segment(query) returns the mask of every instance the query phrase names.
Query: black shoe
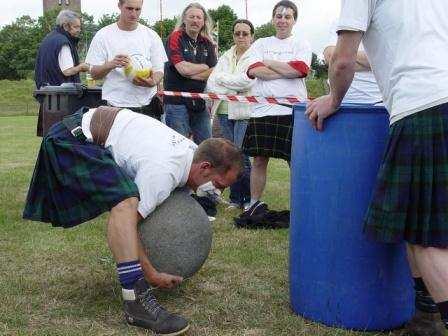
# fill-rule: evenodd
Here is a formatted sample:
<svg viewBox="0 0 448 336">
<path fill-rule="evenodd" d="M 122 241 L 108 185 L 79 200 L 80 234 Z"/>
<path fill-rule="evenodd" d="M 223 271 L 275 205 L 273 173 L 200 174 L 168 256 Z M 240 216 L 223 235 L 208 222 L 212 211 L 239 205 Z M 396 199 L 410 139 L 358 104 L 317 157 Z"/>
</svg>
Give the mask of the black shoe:
<svg viewBox="0 0 448 336">
<path fill-rule="evenodd" d="M 405 326 L 406 331 L 405 336 L 443 336 L 447 335 L 447 331 L 444 326 L 439 313 L 426 313 L 421 311 L 417 309 L 415 314 L 409 322 Z"/>
<path fill-rule="evenodd" d="M 158 303 L 153 295 L 149 286 L 143 277 L 137 281 L 134 286 L 134 290 L 128 291 L 124 290 L 124 294 L 125 298 L 124 303 L 124 311 L 126 320 L 128 324 L 151 330 L 152 331 L 159 335 L 173 336 L 182 334 L 188 330 L 189 326 L 188 321 L 184 318 L 178 315 L 172 314 L 168 312 Z"/>
<path fill-rule="evenodd" d="M 432 313 L 434 314 L 439 312 L 439 310 L 431 295 L 426 291 L 420 290 L 416 290 L 415 293 L 415 306 L 417 311 L 419 311 L 428 313 Z"/>
<path fill-rule="evenodd" d="M 253 205 L 248 208 L 244 210 L 240 217 L 243 217 L 256 216 L 264 214 L 268 209 L 268 208 L 267 204 L 261 201 L 256 201 Z"/>
<path fill-rule="evenodd" d="M 214 217 L 217 215 L 217 206 L 216 208 L 217 201 L 212 198 L 213 197 L 207 196 L 198 196 L 195 194 L 190 195 L 199 203 L 209 217 L 211 216 Z"/>
</svg>

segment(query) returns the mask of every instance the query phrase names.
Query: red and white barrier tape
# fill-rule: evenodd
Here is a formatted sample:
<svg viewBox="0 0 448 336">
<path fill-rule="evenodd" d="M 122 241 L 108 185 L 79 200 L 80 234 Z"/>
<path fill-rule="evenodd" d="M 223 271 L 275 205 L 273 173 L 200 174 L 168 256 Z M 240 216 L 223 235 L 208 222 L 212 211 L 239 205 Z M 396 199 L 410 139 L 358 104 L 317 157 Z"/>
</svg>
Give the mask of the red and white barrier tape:
<svg viewBox="0 0 448 336">
<path fill-rule="evenodd" d="M 198 99 L 219 100 L 231 102 L 256 103 L 280 104 L 287 105 L 293 105 L 302 102 L 296 97 L 289 97 L 283 98 L 267 97 L 253 96 L 231 95 L 220 94 L 210 93 L 197 93 L 185 92 L 165 91 L 161 91 L 157 94 L 164 96 L 168 96 L 185 97 L 187 98 Z"/>
</svg>

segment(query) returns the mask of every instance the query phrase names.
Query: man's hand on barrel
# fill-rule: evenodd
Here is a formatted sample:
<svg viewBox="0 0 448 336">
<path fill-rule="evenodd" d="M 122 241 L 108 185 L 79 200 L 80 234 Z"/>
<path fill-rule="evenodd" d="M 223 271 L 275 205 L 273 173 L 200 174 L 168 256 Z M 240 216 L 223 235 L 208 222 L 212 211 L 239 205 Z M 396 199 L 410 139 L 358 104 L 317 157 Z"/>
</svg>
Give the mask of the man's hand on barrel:
<svg viewBox="0 0 448 336">
<path fill-rule="evenodd" d="M 331 95 L 326 95 L 315 99 L 315 100 L 309 102 L 306 109 L 305 114 L 309 119 L 312 125 L 316 130 L 321 131 L 323 130 L 323 122 L 326 118 L 330 116 L 336 112 L 339 104 L 335 104 L 333 97 Z"/>
</svg>

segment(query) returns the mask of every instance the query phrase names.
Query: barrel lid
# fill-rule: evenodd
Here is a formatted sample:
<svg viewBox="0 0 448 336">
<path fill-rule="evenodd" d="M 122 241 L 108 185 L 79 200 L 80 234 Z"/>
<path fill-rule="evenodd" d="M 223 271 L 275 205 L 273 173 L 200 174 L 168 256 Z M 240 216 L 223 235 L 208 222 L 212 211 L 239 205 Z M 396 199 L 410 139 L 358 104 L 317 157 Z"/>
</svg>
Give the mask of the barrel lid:
<svg viewBox="0 0 448 336">
<path fill-rule="evenodd" d="M 388 113 L 383 103 L 374 104 L 352 103 L 342 103 L 338 109 L 337 113 Z M 307 103 L 299 103 L 294 105 L 293 109 L 299 111 L 303 111 L 306 109 Z"/>
<path fill-rule="evenodd" d="M 102 88 L 98 86 L 94 87 L 88 87 L 81 83 L 64 83 L 58 86 L 45 86 L 38 89 L 33 92 L 35 97 L 39 96 L 48 95 L 58 94 L 75 95 L 81 96 L 85 94 L 101 94 Z"/>
<path fill-rule="evenodd" d="M 83 89 L 83 88 L 82 84 L 78 83 L 63 83 L 63 84 L 56 86 L 46 86 L 42 87 L 39 89 L 35 90 L 34 94 L 52 94 L 57 93 L 74 94 L 78 94 L 82 93 Z"/>
</svg>

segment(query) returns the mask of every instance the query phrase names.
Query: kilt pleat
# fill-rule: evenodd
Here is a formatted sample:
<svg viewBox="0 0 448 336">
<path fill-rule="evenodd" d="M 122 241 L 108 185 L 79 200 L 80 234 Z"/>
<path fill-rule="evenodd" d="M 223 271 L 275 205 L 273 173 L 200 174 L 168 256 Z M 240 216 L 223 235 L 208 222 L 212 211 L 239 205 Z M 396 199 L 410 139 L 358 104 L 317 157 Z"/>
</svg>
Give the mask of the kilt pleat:
<svg viewBox="0 0 448 336">
<path fill-rule="evenodd" d="M 291 149 L 293 125 L 292 115 L 282 115 L 280 116 L 270 116 L 254 118 L 249 119 L 248 125 L 243 143 L 243 150 L 246 155 L 253 157 L 260 156 L 284 159 L 284 160 L 289 161 L 291 160 Z"/>
<path fill-rule="evenodd" d="M 365 225 L 364 230 L 368 237 L 380 242 L 393 243 L 404 240 L 412 244 L 435 247 L 448 247 L 448 104 L 444 104 L 417 113 L 399 120 L 391 126 L 389 138 L 382 164 L 379 171 L 375 190 L 365 218 Z"/>
<path fill-rule="evenodd" d="M 107 211 L 126 198 L 139 196 L 137 187 L 130 177 L 116 164 L 110 151 L 98 145 L 75 138 L 62 123 L 56 123 L 43 139 L 30 185 L 22 218 L 38 221 L 52 223 L 53 226 L 72 227 L 94 218 Z M 73 115 L 80 124 L 83 114 Z"/>
</svg>

